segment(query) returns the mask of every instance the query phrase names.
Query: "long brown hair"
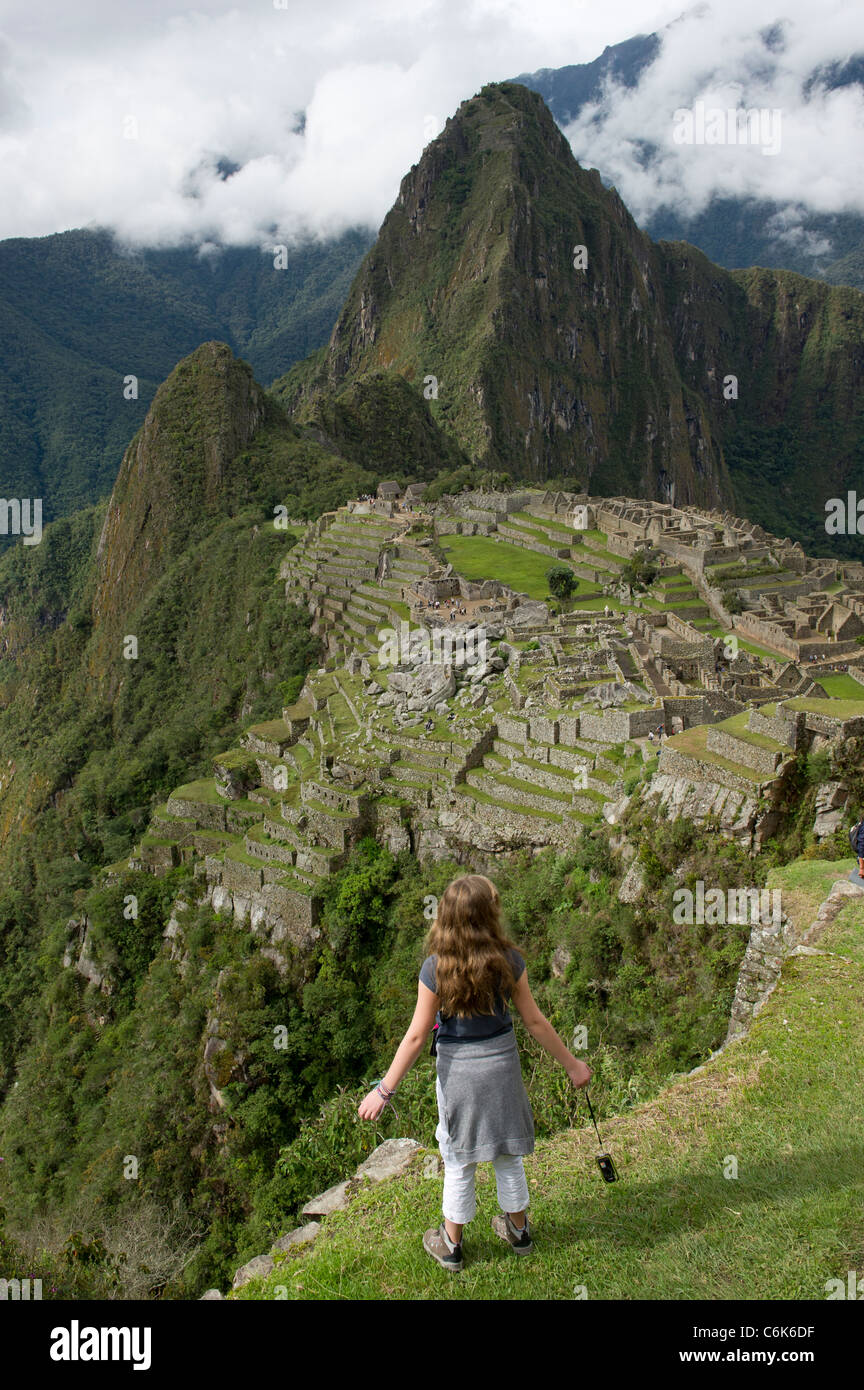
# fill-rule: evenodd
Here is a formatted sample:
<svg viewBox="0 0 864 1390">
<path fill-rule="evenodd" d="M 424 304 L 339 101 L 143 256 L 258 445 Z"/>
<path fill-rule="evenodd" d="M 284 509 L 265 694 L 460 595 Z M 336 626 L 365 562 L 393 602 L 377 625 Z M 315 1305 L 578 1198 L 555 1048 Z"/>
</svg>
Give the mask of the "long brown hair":
<svg viewBox="0 0 864 1390">
<path fill-rule="evenodd" d="M 427 953 L 436 955 L 436 989 L 441 1005 L 441 1014 L 462 1016 L 494 1013 L 497 995 L 508 996 L 516 984 L 506 951 L 514 946 L 502 929 L 500 917 L 500 898 L 495 885 L 483 875 L 469 874 L 452 880 L 439 901 L 437 914 L 427 938 Z"/>
</svg>

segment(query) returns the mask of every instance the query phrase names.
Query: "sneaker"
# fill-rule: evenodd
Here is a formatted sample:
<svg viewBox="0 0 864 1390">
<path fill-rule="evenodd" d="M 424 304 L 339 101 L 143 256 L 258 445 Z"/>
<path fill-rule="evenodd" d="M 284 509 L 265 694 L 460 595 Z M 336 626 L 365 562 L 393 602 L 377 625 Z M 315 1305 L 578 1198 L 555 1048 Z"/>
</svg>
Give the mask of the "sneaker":
<svg viewBox="0 0 864 1390">
<path fill-rule="evenodd" d="M 454 1245 L 450 1242 L 442 1222 L 439 1228 L 428 1229 L 424 1235 L 423 1242 L 424 1249 L 442 1268 L 456 1272 L 461 1271 L 463 1267 L 462 1248 L 462 1243 Z"/>
<path fill-rule="evenodd" d="M 508 1243 L 517 1255 L 525 1255 L 531 1253 L 533 1249 L 530 1224 L 526 1215 L 524 1228 L 517 1228 L 506 1214 L 494 1216 L 491 1223 L 493 1232 Z"/>
</svg>

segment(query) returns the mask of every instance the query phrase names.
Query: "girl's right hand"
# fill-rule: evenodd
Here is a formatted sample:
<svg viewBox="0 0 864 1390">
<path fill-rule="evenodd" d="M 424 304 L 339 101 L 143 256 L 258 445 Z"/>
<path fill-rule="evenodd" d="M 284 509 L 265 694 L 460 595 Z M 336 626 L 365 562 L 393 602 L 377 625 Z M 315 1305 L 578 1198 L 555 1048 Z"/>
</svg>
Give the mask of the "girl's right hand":
<svg viewBox="0 0 864 1390">
<path fill-rule="evenodd" d="M 358 1114 L 361 1119 L 376 1120 L 384 1109 L 387 1103 L 386 1099 L 382 1098 L 376 1087 L 371 1090 L 363 1100 L 358 1108 Z"/>
<path fill-rule="evenodd" d="M 575 1059 L 572 1064 L 568 1065 L 567 1070 L 569 1076 L 575 1088 L 581 1088 L 587 1085 L 593 1074 L 591 1069 L 582 1061 Z"/>
</svg>

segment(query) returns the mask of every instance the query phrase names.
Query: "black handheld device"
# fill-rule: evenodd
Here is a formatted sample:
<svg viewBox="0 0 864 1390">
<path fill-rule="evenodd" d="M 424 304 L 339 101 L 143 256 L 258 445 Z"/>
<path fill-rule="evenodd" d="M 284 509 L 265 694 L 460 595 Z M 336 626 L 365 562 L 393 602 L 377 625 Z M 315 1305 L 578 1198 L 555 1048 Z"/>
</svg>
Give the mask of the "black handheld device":
<svg viewBox="0 0 864 1390">
<path fill-rule="evenodd" d="M 596 1161 L 604 1180 L 608 1183 L 618 1181 L 618 1175 L 612 1157 L 603 1147 L 590 1099 L 586 1088 L 585 1096 L 592 1122 L 596 1132 L 601 1151 L 596 1157 Z"/>
</svg>

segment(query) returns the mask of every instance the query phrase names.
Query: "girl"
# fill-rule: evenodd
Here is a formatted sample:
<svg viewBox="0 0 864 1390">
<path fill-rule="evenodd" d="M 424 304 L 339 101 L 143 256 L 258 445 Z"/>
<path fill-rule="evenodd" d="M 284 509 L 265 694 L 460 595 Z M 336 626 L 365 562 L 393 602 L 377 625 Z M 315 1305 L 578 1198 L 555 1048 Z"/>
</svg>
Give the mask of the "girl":
<svg viewBox="0 0 864 1390">
<path fill-rule="evenodd" d="M 504 1214 L 493 1218 L 491 1229 L 521 1256 L 533 1250 L 531 1229 L 526 1213 L 529 1197 L 522 1156 L 534 1152 L 533 1116 L 523 1082 L 513 1025 L 507 1005 L 511 998 L 529 1032 L 566 1070 L 576 1088 L 585 1086 L 593 1073 L 569 1051 L 534 1002 L 528 985 L 524 959 L 501 929 L 499 895 L 492 881 L 472 873 L 453 880 L 442 896 L 427 942 L 429 953 L 421 966 L 415 1014 L 384 1079 L 365 1098 L 357 1111 L 361 1118 L 375 1120 L 422 1051 L 433 1023 L 436 1029 L 438 1125 L 436 1133 L 444 1163 L 443 1224 L 424 1233 L 424 1249 L 444 1270 L 462 1270 L 462 1227 L 476 1215 L 474 1179 L 478 1161 L 494 1162 L 498 1199 Z"/>
</svg>

